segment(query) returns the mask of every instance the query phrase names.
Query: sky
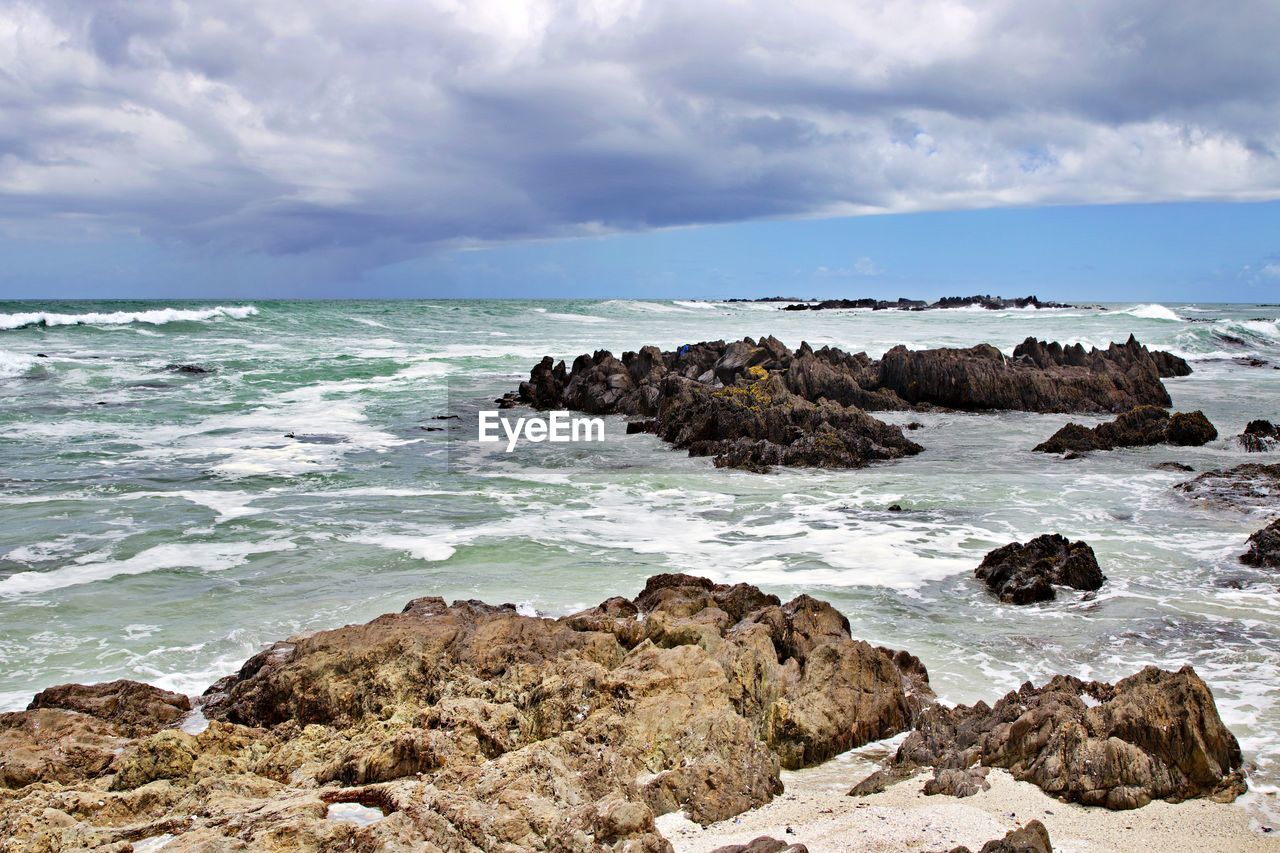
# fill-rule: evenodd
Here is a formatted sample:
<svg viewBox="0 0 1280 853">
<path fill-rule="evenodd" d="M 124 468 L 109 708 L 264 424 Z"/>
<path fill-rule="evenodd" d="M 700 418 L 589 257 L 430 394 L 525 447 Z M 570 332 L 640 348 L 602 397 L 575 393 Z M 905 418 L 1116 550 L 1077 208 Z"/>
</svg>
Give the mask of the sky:
<svg viewBox="0 0 1280 853">
<path fill-rule="evenodd" d="M 1222 6 L 1182 0 L 986 0 L 839 0 L 658 2 L 654 0 L 388 0 L 364 4 L 316 0 L 0 0 L 0 298 L 632 297 L 1041 295 L 1042 299 L 1280 301 L 1280 2 L 1243 0 Z"/>
</svg>

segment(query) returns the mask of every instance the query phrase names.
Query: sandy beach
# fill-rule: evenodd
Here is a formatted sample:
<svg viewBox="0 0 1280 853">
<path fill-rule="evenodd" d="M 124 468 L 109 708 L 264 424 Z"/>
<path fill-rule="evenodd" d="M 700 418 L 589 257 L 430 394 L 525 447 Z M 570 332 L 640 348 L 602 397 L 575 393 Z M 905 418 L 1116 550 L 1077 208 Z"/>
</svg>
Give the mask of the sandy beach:
<svg viewBox="0 0 1280 853">
<path fill-rule="evenodd" d="M 1159 801 L 1137 810 L 1117 812 L 1060 802 L 1030 784 L 1015 781 L 1006 770 L 994 769 L 987 778 L 992 788 L 972 797 L 926 796 L 921 791 L 928 772 L 869 797 L 852 798 L 844 792 L 862 777 L 849 772 L 864 769 L 857 757 L 843 756 L 815 769 L 782 773 L 786 792 L 770 803 L 732 819 L 703 828 L 677 814 L 664 815 L 656 822 L 678 853 L 705 853 L 724 845 L 745 843 L 762 835 L 805 845 L 814 853 L 856 851 L 948 851 L 962 844 L 973 850 L 1034 818 L 1047 827 L 1055 851 L 1070 853 L 1101 853 L 1105 851 L 1159 850 L 1163 853 L 1226 851 L 1279 851 L 1280 835 L 1262 833 L 1244 805 L 1195 800 L 1175 805 Z"/>
</svg>

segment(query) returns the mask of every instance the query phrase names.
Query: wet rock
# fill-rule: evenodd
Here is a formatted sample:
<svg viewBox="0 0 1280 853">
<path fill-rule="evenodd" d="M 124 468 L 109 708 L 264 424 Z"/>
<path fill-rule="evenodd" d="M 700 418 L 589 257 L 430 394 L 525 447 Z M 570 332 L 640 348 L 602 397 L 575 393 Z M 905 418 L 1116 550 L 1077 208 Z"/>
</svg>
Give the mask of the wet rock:
<svg viewBox="0 0 1280 853">
<path fill-rule="evenodd" d="M 213 368 L 208 368 L 194 364 L 175 363 L 171 364 L 167 364 L 164 369 L 169 372 L 190 375 L 208 375 L 217 371 Z"/>
<path fill-rule="evenodd" d="M 816 301 L 788 300 L 799 304 L 784 305 L 781 310 L 787 311 L 857 309 L 918 311 L 961 308 L 976 306 L 990 310 L 1000 310 L 1034 308 L 1039 309 L 1070 308 L 1075 306 L 1049 301 L 1042 301 L 1033 295 L 1026 297 L 1010 298 L 988 295 L 975 295 L 963 297 L 944 297 L 933 303 L 903 298 L 896 300 L 878 300 L 869 298 L 855 299 L 836 299 Z M 785 301 L 781 300 L 754 300 L 759 301 Z"/>
<path fill-rule="evenodd" d="M 1175 489 L 1191 498 L 1221 505 L 1239 508 L 1273 508 L 1280 503 L 1280 464 L 1246 463 L 1229 469 L 1206 472 L 1191 480 L 1175 485 Z"/>
<path fill-rule="evenodd" d="M 1171 461 L 1166 461 L 1152 465 L 1152 469 L 1181 472 L 1194 472 L 1195 468 L 1188 464 Z"/>
<path fill-rule="evenodd" d="M 1000 839 L 994 839 L 984 844 L 978 853 L 1052 853 L 1052 847 L 1048 831 L 1039 820 L 1031 820 L 1025 825 L 1012 830 Z M 962 846 L 951 849 L 950 853 L 973 853 L 968 847 Z"/>
<path fill-rule="evenodd" d="M 1280 428 L 1267 420 L 1258 419 L 1249 422 L 1238 439 L 1245 452 L 1265 452 L 1274 449 L 1280 442 Z"/>
<path fill-rule="evenodd" d="M 1137 808 L 1157 798 L 1174 802 L 1201 797 L 1228 803 L 1245 790 L 1240 747 L 1219 716 L 1211 692 L 1190 666 L 1173 673 L 1150 667 L 1113 685 L 1057 675 L 1039 689 L 1028 683 L 990 706 L 929 707 L 895 755 L 891 767 L 877 775 L 882 785 L 922 767 L 966 769 L 976 765 L 1007 768 L 1017 780 L 1032 782 L 1049 794 L 1065 800 L 1117 810 Z M 854 793 L 874 786 L 874 777 L 855 787 Z"/>
<path fill-rule="evenodd" d="M 1277 519 L 1250 536 L 1248 540 L 1248 548 L 1244 554 L 1240 555 L 1239 560 L 1244 564 L 1257 567 L 1280 567 L 1280 519 Z"/>
<path fill-rule="evenodd" d="M 1118 416 L 1115 420 L 1090 428 L 1074 423 L 1068 423 L 1047 440 L 1034 448 L 1035 452 L 1056 453 L 1078 452 L 1083 453 L 1098 450 L 1111 450 L 1122 447 L 1136 447 L 1169 444 L 1180 446 L 1200 446 L 1217 437 L 1217 431 L 1200 411 L 1170 414 L 1166 409 L 1156 406 L 1138 406 Z"/>
<path fill-rule="evenodd" d="M 714 849 L 710 853 L 808 853 L 807 845 L 779 840 L 769 836 L 760 836 L 744 844 L 722 846 Z"/>
<path fill-rule="evenodd" d="M 126 679 L 92 685 L 68 684 L 51 687 L 37 694 L 28 706 L 29 711 L 45 708 L 76 711 L 109 723 L 121 734 L 130 737 L 141 737 L 178 724 L 192 708 L 187 696 Z"/>
<path fill-rule="evenodd" d="M 1086 591 L 1099 589 L 1105 580 L 1091 547 L 1082 541 L 1071 542 L 1059 534 L 1044 534 L 1026 543 L 1013 543 L 989 552 L 975 571 L 975 575 L 986 583 L 989 589 L 1006 603 L 1023 604 L 1040 601 L 1049 601 L 1055 599 L 1055 586 L 1067 586 Z"/>
<path fill-rule="evenodd" d="M 55 812 L 71 815 L 78 846 L 102 848 L 164 833 L 181 835 L 184 845 L 212 849 L 521 849 L 670 851 L 653 817 L 678 809 L 704 824 L 730 817 L 780 794 L 779 768 L 806 766 L 855 746 L 905 730 L 933 700 L 923 665 L 912 656 L 851 639 L 848 620 L 829 605 L 805 595 L 786 603 L 747 584 L 723 585 L 688 575 L 658 575 L 633 599 L 618 597 L 559 620 L 520 615 L 513 606 L 423 598 L 374 621 L 279 642 L 209 689 L 203 709 L 212 722 L 198 736 L 167 728 L 132 740 L 113 736 L 113 725 L 75 711 L 45 708 L 0 718 L 5 778 L 23 788 L 18 797 L 0 800 L 0 831 L 24 845 L 43 833 L 64 833 Z M 78 764 L 48 762 L 60 740 L 49 734 L 54 723 L 97 751 Z M 365 827 L 327 819 L 332 802 L 375 806 L 385 817 Z M 40 761 L 19 766 L 36 736 Z M 78 702 L 96 709 L 112 689 Z M 64 788 L 29 783 L 60 780 Z"/>
</svg>

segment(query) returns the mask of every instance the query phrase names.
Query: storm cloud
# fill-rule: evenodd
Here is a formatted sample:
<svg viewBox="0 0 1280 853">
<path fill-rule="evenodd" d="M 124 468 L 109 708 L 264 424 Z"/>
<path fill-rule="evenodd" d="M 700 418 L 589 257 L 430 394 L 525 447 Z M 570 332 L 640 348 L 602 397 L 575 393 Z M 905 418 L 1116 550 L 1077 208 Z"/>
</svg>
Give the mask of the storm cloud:
<svg viewBox="0 0 1280 853">
<path fill-rule="evenodd" d="M 1273 2 L 974 2 L 910 0 L 891 2 L 511 2 L 276 0 L 0 0 L 0 225 L 9 235 L 79 229 L 270 254 L 344 252 L 372 266 L 439 247 L 757 219 L 1025 205 L 1280 198 L 1280 5 Z"/>
</svg>

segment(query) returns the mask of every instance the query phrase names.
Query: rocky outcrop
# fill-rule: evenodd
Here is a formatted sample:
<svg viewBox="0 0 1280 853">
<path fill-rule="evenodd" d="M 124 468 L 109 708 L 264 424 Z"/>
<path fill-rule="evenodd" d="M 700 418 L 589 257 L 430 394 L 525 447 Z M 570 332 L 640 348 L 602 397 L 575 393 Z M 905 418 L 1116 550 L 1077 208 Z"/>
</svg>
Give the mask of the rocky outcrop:
<svg viewBox="0 0 1280 853">
<path fill-rule="evenodd" d="M 987 295 L 976 295 L 964 297 L 944 297 L 933 303 L 902 298 L 892 301 L 867 298 L 855 299 L 836 299 L 804 302 L 782 306 L 784 311 L 855 309 L 923 311 L 956 308 L 979 307 L 990 310 L 1000 310 L 1034 308 L 1039 309 L 1059 309 L 1075 307 L 1067 304 L 1040 300 L 1035 296 L 1009 298 Z M 761 301 L 782 301 L 775 298 Z"/>
<path fill-rule="evenodd" d="M 1069 586 L 1080 590 L 1091 591 L 1099 589 L 1105 580 L 1092 548 L 1083 541 L 1072 542 L 1058 534 L 1044 534 L 1026 543 L 1013 543 L 989 552 L 974 572 L 1002 602 L 1022 604 L 1055 599 L 1055 586 Z"/>
<path fill-rule="evenodd" d="M 635 418 L 627 432 L 653 432 L 692 454 L 714 456 L 718 465 L 765 471 L 772 464 L 850 468 L 920 452 L 921 447 L 902 437 L 902 429 L 869 417 L 868 411 L 939 407 L 967 410 L 997 410 L 1113 412 L 1144 404 L 1168 405 L 1170 399 L 1160 380 L 1161 366 L 1174 357 L 1159 359 L 1133 339 L 1103 351 L 1048 344 L 1029 338 L 1008 358 L 993 347 L 912 351 L 897 346 L 878 361 L 827 346 L 815 351 L 804 342 L 794 353 L 774 337 L 755 340 L 701 342 L 665 353 L 650 345 L 617 358 L 607 350 L 578 356 L 569 368 L 547 356 L 531 370 L 529 380 L 497 402 L 503 408 L 523 404 L 539 409 L 568 409 L 594 414 L 618 414 Z"/>
<path fill-rule="evenodd" d="M 15 789 L 0 798 L 0 832 L 21 846 L 52 838 L 67 846 L 105 847 L 164 833 L 178 834 L 186 846 L 222 849 L 670 850 L 653 817 L 677 809 L 706 824 L 764 803 L 781 791 L 780 768 L 807 766 L 861 744 L 906 730 L 933 699 L 918 659 L 851 639 L 847 620 L 829 605 L 804 595 L 786 604 L 746 584 L 728 586 L 685 575 L 659 575 L 634 599 L 616 598 L 560 620 L 519 615 L 513 606 L 419 598 L 395 615 L 277 643 L 208 690 L 203 707 L 210 727 L 196 735 L 169 728 L 130 738 L 118 737 L 114 725 L 77 711 L 45 707 L 0 719 L 5 785 Z M 363 828 L 325 819 L 330 804 L 374 806 L 386 817 Z M 112 690 L 57 688 L 85 708 Z M 68 762 L 69 737 L 83 748 Z M 136 724 L 116 709 L 104 714 Z M 139 734 L 154 727 L 136 720 Z"/>
<path fill-rule="evenodd" d="M 1122 414 L 1114 420 L 1091 428 L 1074 423 L 1068 423 L 1047 440 L 1034 448 L 1035 452 L 1058 453 L 1083 453 L 1098 450 L 1111 450 L 1123 447 L 1137 447 L 1167 444 L 1178 446 L 1200 446 L 1218 437 L 1218 432 L 1200 411 L 1170 414 L 1166 409 L 1155 406 L 1140 406 Z"/>
<path fill-rule="evenodd" d="M 79 712 L 111 724 L 119 733 L 128 737 L 142 737 L 178 724 L 192 709 L 187 696 L 129 680 L 118 680 L 111 682 L 91 685 L 69 684 L 51 687 L 35 695 L 27 710 L 48 709 L 59 709 Z"/>
<path fill-rule="evenodd" d="M 1246 463 L 1229 469 L 1209 471 L 1193 479 L 1176 485 L 1175 489 L 1191 498 L 1219 505 L 1243 509 L 1273 509 L 1280 501 L 1280 464 Z"/>
<path fill-rule="evenodd" d="M 1053 853 L 1048 831 L 1040 821 L 1033 819 L 1023 826 L 1010 831 L 1000 839 L 994 839 L 984 844 L 978 853 Z M 968 847 L 960 846 L 952 849 L 949 853 L 973 853 Z"/>
<path fill-rule="evenodd" d="M 1245 553 L 1239 556 L 1239 561 L 1249 566 L 1274 568 L 1280 566 L 1280 519 L 1277 519 L 1251 535 L 1248 540 L 1248 547 Z"/>
<path fill-rule="evenodd" d="M 1245 452 L 1265 452 L 1275 449 L 1280 443 L 1280 428 L 1267 420 L 1260 419 L 1249 422 L 1238 439 Z"/>
<path fill-rule="evenodd" d="M 1239 744 L 1220 719 L 1210 690 L 1189 666 L 1174 673 L 1150 667 L 1113 685 L 1058 675 L 1038 689 L 1028 683 L 989 706 L 930 707 L 896 753 L 891 766 L 861 783 L 850 793 L 861 794 L 908 776 L 920 767 L 964 769 L 978 766 L 1007 768 L 1016 779 L 1034 783 L 1049 794 L 1065 800 L 1117 810 L 1136 808 L 1158 798 L 1174 802 L 1200 797 L 1229 802 L 1245 790 Z"/>
</svg>

